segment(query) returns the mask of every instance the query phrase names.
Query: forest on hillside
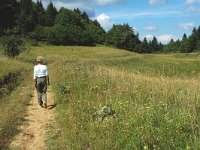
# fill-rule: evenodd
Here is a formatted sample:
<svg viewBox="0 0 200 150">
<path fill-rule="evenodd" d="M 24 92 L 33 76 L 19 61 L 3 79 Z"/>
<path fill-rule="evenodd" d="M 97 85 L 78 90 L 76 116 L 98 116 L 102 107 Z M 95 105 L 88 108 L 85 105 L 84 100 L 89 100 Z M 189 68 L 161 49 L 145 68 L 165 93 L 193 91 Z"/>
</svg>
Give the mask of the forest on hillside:
<svg viewBox="0 0 200 150">
<path fill-rule="evenodd" d="M 149 41 L 145 38 L 141 41 L 139 38 L 139 34 L 127 23 L 121 24 L 114 24 L 111 29 L 107 32 L 103 29 L 98 21 L 90 19 L 88 15 L 85 11 L 81 12 L 79 8 L 72 10 L 65 8 L 64 7 L 58 10 L 55 7 L 51 1 L 45 9 L 41 0 L 34 2 L 31 0 L 0 0 L 0 35 L 3 45 L 9 45 L 12 47 L 11 49 L 17 45 L 22 46 L 23 41 L 20 39 L 27 39 L 31 40 L 33 45 L 37 45 L 38 42 L 44 42 L 48 44 L 55 45 L 76 45 L 91 46 L 99 44 L 106 45 L 118 48 L 140 53 L 171 52 L 185 52 L 183 53 L 194 52 L 200 50 L 200 25 L 198 28 L 194 28 L 190 36 L 184 34 L 181 40 L 174 41 L 173 39 L 167 44 L 165 45 L 159 42 L 155 36 Z M 16 54 L 11 55 L 16 55 L 20 52 L 16 52 Z M 14 44 L 11 42 L 15 42 Z"/>
</svg>

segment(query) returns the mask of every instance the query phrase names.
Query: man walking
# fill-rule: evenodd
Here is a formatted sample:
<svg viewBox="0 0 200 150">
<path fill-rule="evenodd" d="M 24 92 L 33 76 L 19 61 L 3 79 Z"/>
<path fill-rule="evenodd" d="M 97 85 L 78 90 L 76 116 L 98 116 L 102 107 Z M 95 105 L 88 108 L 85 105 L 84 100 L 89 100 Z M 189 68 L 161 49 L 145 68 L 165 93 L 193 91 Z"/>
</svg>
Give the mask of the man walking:
<svg viewBox="0 0 200 150">
<path fill-rule="evenodd" d="M 47 90 L 47 86 L 49 86 L 50 85 L 48 73 L 47 66 L 45 65 L 43 65 L 43 57 L 41 56 L 37 56 L 36 60 L 37 64 L 37 65 L 34 66 L 34 83 L 36 90 L 37 88 L 38 102 L 41 107 L 47 108 L 47 93 L 46 95 Z"/>
</svg>

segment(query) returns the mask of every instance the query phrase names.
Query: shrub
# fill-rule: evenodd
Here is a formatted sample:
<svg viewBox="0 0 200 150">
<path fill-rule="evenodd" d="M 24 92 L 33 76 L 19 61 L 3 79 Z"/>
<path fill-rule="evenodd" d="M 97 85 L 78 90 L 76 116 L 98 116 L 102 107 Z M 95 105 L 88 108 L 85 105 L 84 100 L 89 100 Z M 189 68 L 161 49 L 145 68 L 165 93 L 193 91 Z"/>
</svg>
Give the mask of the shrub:
<svg viewBox="0 0 200 150">
<path fill-rule="evenodd" d="M 14 57 L 20 54 L 25 48 L 24 42 L 23 39 L 18 36 L 12 35 L 8 36 L 6 36 L 2 37 L 2 46 L 5 54 L 10 57 Z"/>
</svg>

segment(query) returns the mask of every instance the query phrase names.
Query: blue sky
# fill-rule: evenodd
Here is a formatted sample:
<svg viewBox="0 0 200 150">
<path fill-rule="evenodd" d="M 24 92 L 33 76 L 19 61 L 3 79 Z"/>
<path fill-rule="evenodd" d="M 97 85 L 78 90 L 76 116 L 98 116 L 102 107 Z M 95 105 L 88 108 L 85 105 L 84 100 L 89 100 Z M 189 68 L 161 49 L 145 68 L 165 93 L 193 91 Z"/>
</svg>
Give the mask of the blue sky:
<svg viewBox="0 0 200 150">
<path fill-rule="evenodd" d="M 176 40 L 181 39 L 184 33 L 190 35 L 194 27 L 198 28 L 200 25 L 200 0 L 51 0 L 58 10 L 62 7 L 71 9 L 78 8 L 83 11 L 84 10 L 88 13 L 91 19 L 97 19 L 100 23 L 103 28 L 107 31 L 111 28 L 113 24 L 122 24 L 127 23 L 137 32 L 138 32 L 141 40 L 145 37 L 150 40 L 155 35 L 159 41 L 163 43 L 169 42 L 172 38 Z M 48 4 L 50 0 L 41 0 L 46 8 L 47 3 Z"/>
</svg>

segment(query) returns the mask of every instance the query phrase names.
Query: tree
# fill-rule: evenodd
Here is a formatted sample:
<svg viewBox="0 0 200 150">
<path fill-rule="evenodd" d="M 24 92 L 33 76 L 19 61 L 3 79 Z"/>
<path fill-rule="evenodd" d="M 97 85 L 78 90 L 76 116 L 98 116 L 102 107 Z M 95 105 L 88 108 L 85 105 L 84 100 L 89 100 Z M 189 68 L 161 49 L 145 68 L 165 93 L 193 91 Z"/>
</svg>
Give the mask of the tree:
<svg viewBox="0 0 200 150">
<path fill-rule="evenodd" d="M 160 44 L 158 42 L 156 37 L 154 36 L 152 40 L 152 41 L 149 42 L 149 47 L 148 51 L 149 53 L 161 51 Z"/>
<path fill-rule="evenodd" d="M 200 50 L 200 26 L 199 26 L 196 33 L 197 41 L 196 49 L 199 50 Z"/>
<path fill-rule="evenodd" d="M 180 41 L 179 40 L 175 41 L 172 39 L 171 40 L 163 49 L 163 52 L 167 53 L 170 52 L 180 52 Z"/>
<path fill-rule="evenodd" d="M 65 26 L 60 24 L 55 24 L 53 27 L 52 26 L 48 35 L 48 41 L 50 44 L 59 45 L 93 45 L 94 41 L 94 39 L 88 34 L 87 30 L 84 30 L 80 27 L 76 25 L 70 24 L 65 24 Z"/>
<path fill-rule="evenodd" d="M 55 7 L 54 7 L 52 2 L 49 2 L 51 3 L 47 6 L 46 17 L 46 25 L 49 26 L 53 26 L 54 24 L 55 19 L 58 12 L 57 11 Z"/>
<path fill-rule="evenodd" d="M 81 15 L 81 12 L 79 8 L 75 9 L 74 8 L 74 12 L 80 15 Z"/>
<path fill-rule="evenodd" d="M 136 44 L 140 44 L 139 42 L 138 35 L 135 35 L 134 31 L 133 30 L 128 24 L 123 24 L 125 25 L 113 25 L 112 29 L 109 31 L 108 32 L 106 38 L 106 44 L 109 45 L 114 46 L 118 48 L 126 49 L 132 51 L 134 51 L 134 48 L 138 45 Z"/>
<path fill-rule="evenodd" d="M 93 20 L 95 21 L 92 21 L 84 26 L 86 26 L 86 29 L 91 36 L 95 43 L 100 44 L 104 44 L 105 40 L 106 33 L 104 29 L 102 28 L 97 20 Z"/>
<path fill-rule="evenodd" d="M 19 9 L 17 0 L 1 0 L 0 3 L 0 34 L 2 34 L 4 29 L 8 28 L 9 27 L 13 27 L 15 24 L 17 17 L 17 16 Z"/>
<path fill-rule="evenodd" d="M 33 31 L 36 24 L 37 23 L 35 19 L 34 20 L 33 11 L 33 5 L 32 0 L 20 0 L 19 2 L 20 12 L 18 16 L 17 25 L 19 29 L 21 34 L 24 34 L 28 32 Z"/>
<path fill-rule="evenodd" d="M 89 17 L 85 11 L 81 14 L 81 17 L 87 22 L 89 22 Z"/>
<path fill-rule="evenodd" d="M 34 12 L 36 20 L 37 20 L 37 24 L 42 25 L 44 26 L 45 24 L 45 10 L 41 1 L 42 0 L 39 1 L 37 0 L 36 4 L 34 8 Z"/>
<path fill-rule="evenodd" d="M 149 45 L 147 40 L 145 36 L 144 38 L 140 46 L 140 47 L 137 52 L 142 53 L 148 53 L 149 51 Z"/>
<path fill-rule="evenodd" d="M 81 15 L 73 11 L 68 9 L 62 8 L 57 15 L 55 20 L 55 24 L 59 24 L 64 26 L 68 24 L 75 25 L 82 27 L 84 27 L 84 25 L 81 21 Z"/>
<path fill-rule="evenodd" d="M 186 53 L 190 51 L 188 43 L 188 39 L 186 34 L 184 33 L 181 43 L 180 47 L 181 47 L 180 53 L 181 52 L 182 52 Z"/>
</svg>

